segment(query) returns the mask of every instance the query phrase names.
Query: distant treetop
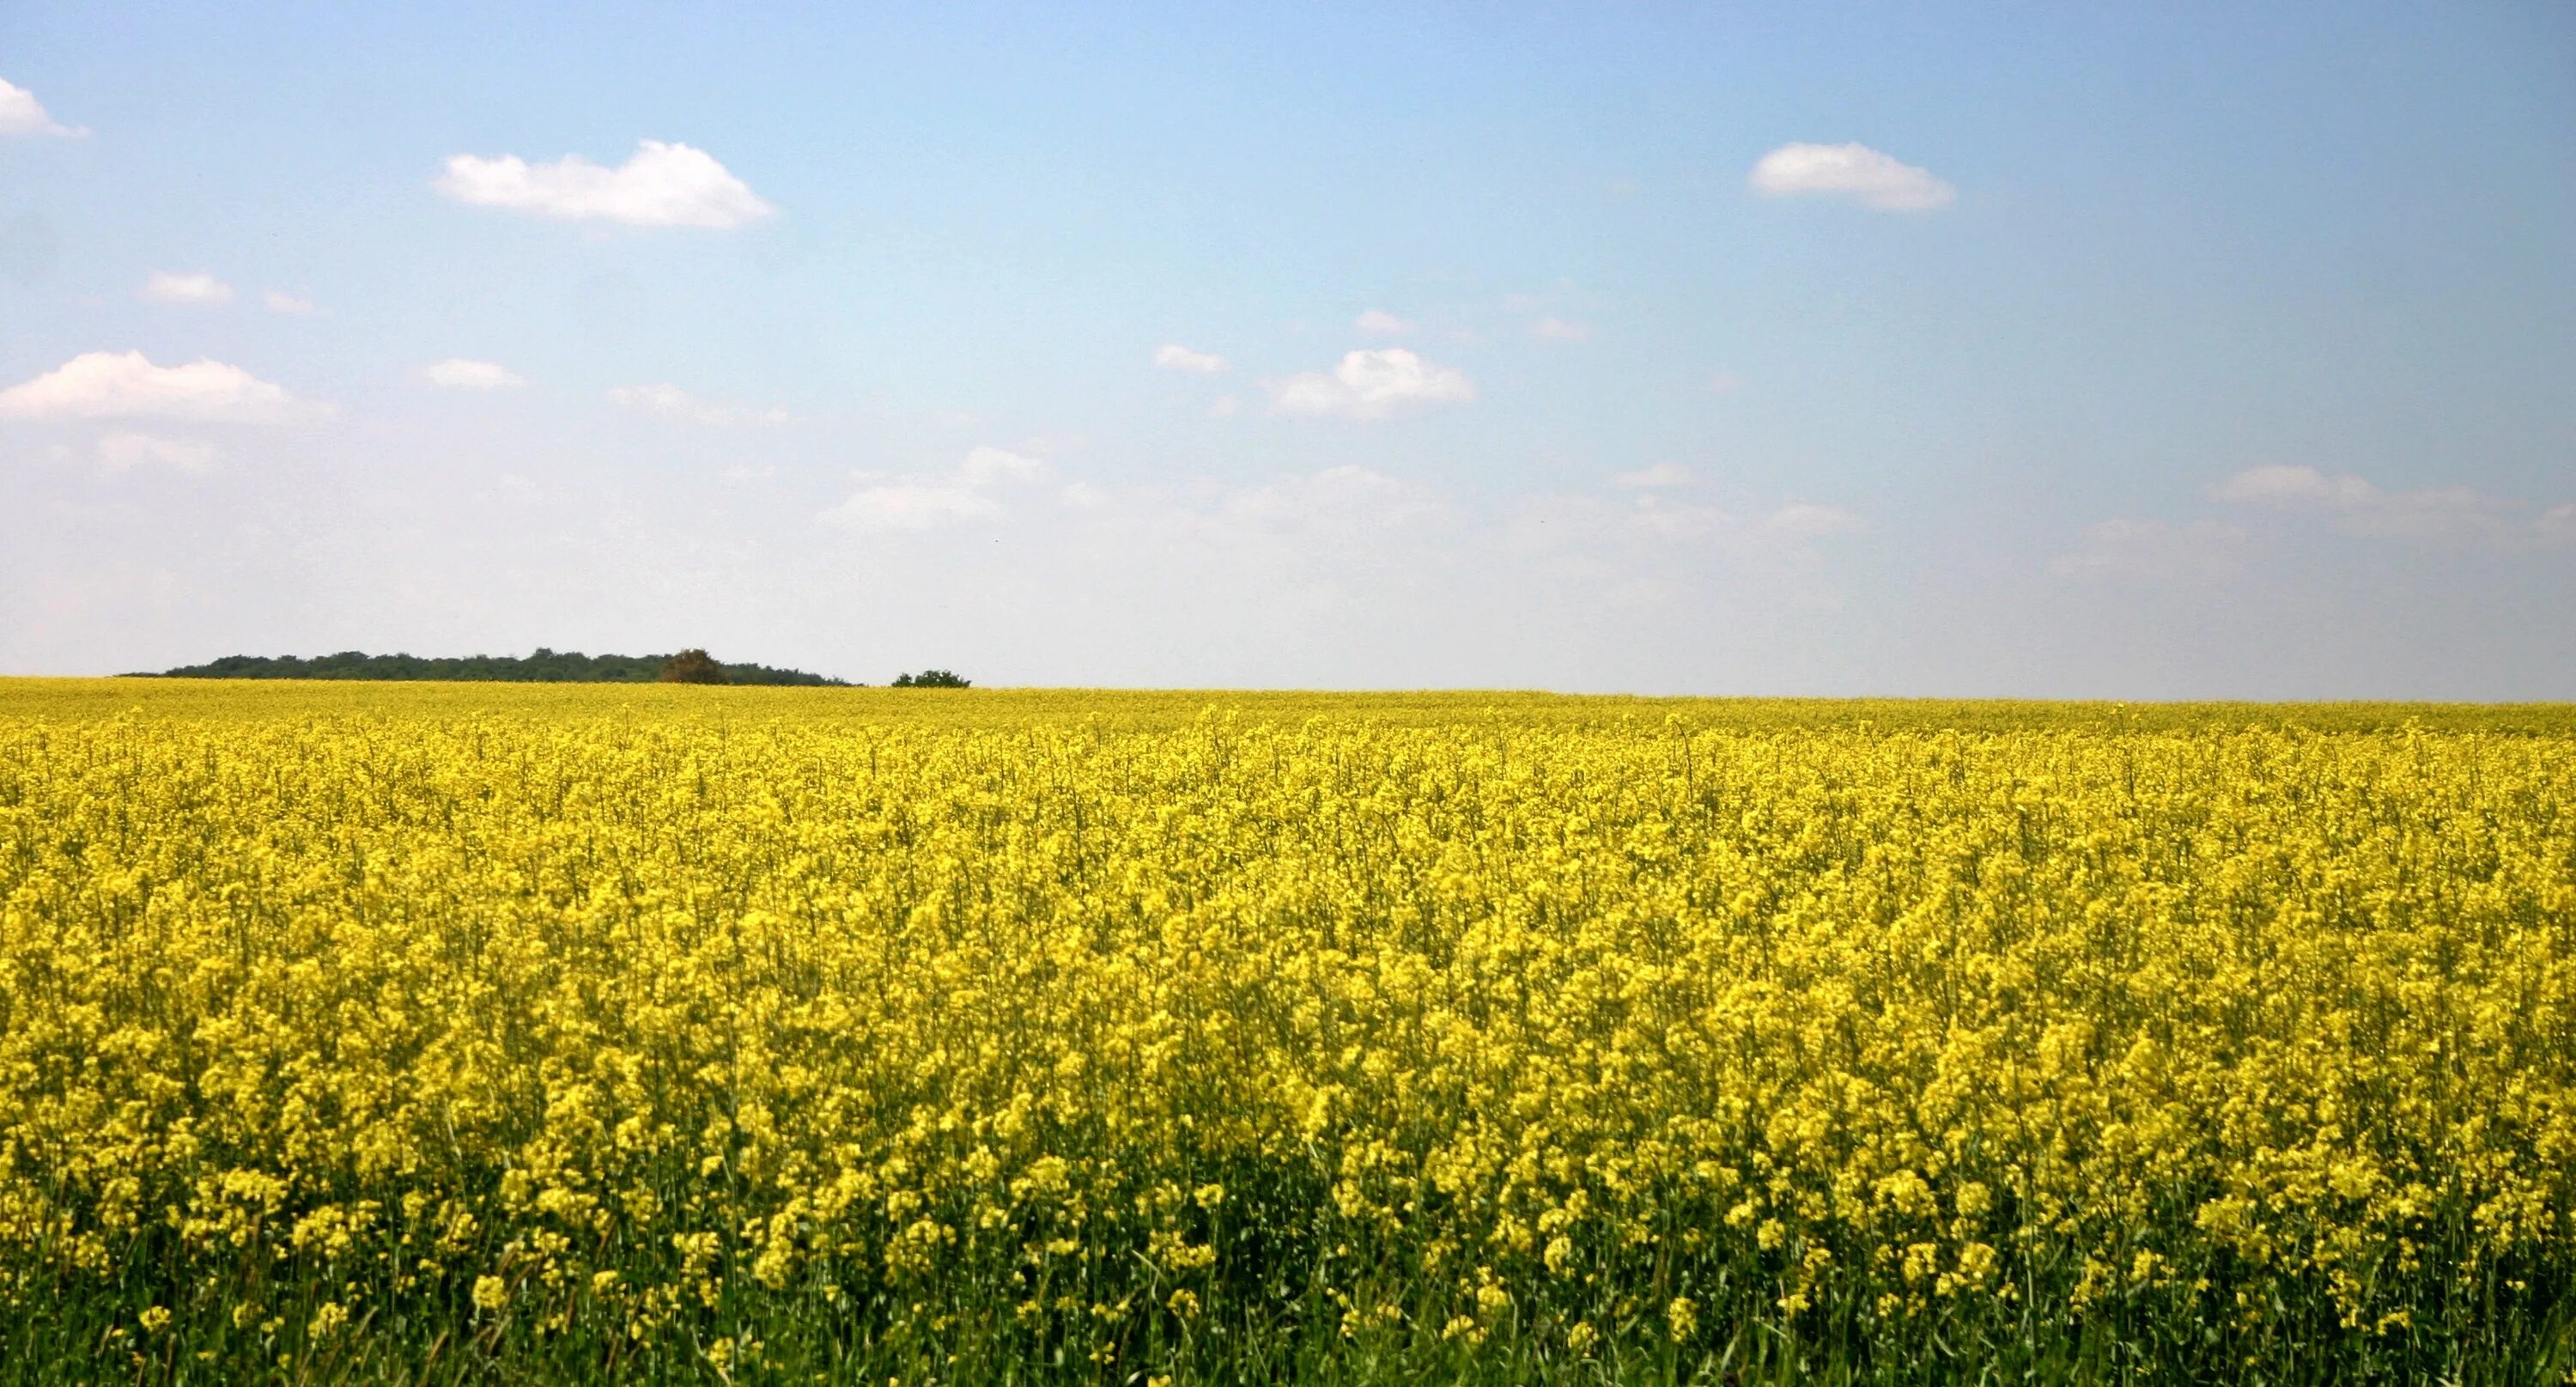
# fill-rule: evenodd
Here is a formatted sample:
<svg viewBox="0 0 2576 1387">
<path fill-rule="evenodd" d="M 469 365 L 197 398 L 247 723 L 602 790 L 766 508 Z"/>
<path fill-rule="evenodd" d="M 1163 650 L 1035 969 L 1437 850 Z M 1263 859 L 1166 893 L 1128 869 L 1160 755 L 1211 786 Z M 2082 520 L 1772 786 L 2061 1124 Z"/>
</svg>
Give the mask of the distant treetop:
<svg viewBox="0 0 2576 1387">
<path fill-rule="evenodd" d="M 966 688 L 971 686 L 971 681 L 952 672 L 940 669 L 928 669 L 916 674 L 899 674 L 892 682 L 891 687 L 902 688 Z"/>
<path fill-rule="evenodd" d="M 232 655 L 203 664 L 169 669 L 158 676 L 188 678 L 617 683 L 683 682 L 847 687 L 849 682 L 798 670 L 743 664 L 718 665 L 704 650 L 687 650 L 675 655 L 586 655 L 541 647 L 529 656 L 416 657 L 407 654 L 373 655 L 351 651 L 311 658 Z M 696 673 L 678 677 L 669 673 L 676 665 Z"/>
<path fill-rule="evenodd" d="M 665 661 L 657 675 L 657 683 L 724 684 L 732 682 L 725 667 L 719 664 L 703 649 L 693 648 L 678 652 Z"/>
</svg>

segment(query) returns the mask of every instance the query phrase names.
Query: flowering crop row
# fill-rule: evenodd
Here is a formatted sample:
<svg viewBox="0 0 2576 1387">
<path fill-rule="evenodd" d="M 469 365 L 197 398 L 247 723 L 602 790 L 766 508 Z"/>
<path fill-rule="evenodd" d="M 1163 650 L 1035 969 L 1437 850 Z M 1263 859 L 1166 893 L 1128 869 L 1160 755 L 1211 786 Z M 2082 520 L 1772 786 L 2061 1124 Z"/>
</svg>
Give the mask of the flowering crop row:
<svg viewBox="0 0 2576 1387">
<path fill-rule="evenodd" d="M 1826 1373 L 1844 1380 L 2530 1379 L 2567 1368 L 2576 1214 L 2576 716 L 2558 710 L 2178 709 L 1611 700 L 266 686 L 19 681 L 0 686 L 0 1348 L 16 1377 L 508 1377 L 899 1381 L 1471 1377 L 1593 1381 Z"/>
</svg>

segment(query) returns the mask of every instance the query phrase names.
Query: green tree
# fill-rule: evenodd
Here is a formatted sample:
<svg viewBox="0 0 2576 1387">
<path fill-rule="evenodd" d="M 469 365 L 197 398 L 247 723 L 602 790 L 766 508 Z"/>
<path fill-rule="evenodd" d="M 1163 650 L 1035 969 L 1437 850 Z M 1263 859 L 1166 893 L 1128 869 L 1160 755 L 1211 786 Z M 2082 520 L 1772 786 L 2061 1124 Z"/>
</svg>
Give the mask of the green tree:
<svg viewBox="0 0 2576 1387">
<path fill-rule="evenodd" d="M 971 686 L 971 681 L 947 670 L 937 669 L 927 669 L 918 674 L 899 674 L 892 683 L 891 687 L 904 688 L 966 688 Z"/>
<path fill-rule="evenodd" d="M 657 683 L 724 684 L 731 682 L 723 666 L 718 663 L 703 649 L 692 648 L 675 653 L 664 662 L 656 678 Z"/>
</svg>

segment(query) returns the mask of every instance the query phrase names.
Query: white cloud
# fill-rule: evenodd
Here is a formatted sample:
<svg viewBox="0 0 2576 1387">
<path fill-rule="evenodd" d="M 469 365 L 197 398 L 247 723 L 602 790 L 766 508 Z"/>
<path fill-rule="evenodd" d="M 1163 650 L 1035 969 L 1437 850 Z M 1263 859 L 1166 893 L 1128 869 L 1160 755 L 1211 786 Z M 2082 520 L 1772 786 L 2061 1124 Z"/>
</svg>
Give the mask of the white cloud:
<svg viewBox="0 0 2576 1387">
<path fill-rule="evenodd" d="M 455 200 L 475 205 L 508 208 L 566 220 L 603 220 L 638 226 L 683 226 L 730 229 L 767 217 L 776 210 L 708 154 L 693 147 L 647 139 L 625 163 L 612 169 L 575 155 L 533 165 L 512 154 L 494 159 L 462 154 L 450 157 L 436 189 Z"/>
<path fill-rule="evenodd" d="M 2313 467 L 2272 465 L 2252 468 L 2227 477 L 2210 490 L 2214 500 L 2245 506 L 2323 515 L 2340 531 L 2361 537 L 2506 541 L 2520 538 L 2523 527 L 2509 519 L 2506 505 L 2464 486 L 2392 493 L 2363 478 L 2349 474 L 2328 475 Z"/>
<path fill-rule="evenodd" d="M 202 272 L 184 273 L 155 270 L 137 294 L 150 301 L 173 304 L 207 305 L 229 303 L 234 297 L 234 290 L 211 274 Z"/>
<path fill-rule="evenodd" d="M 1793 502 L 1762 512 L 1742 513 L 1649 490 L 1620 500 L 1580 494 L 1534 497 L 1514 507 L 1500 536 L 1502 555 L 1496 571 L 1520 570 L 1546 575 L 1548 589 L 1586 591 L 1585 620 L 1607 619 L 1615 611 L 1670 607 L 1685 602 L 1750 601 L 1771 612 L 1838 609 L 1844 600 L 1829 570 L 1833 538 L 1867 528 L 1861 517 L 1837 506 Z"/>
<path fill-rule="evenodd" d="M 1638 490 L 1666 489 L 1688 485 L 1693 479 L 1690 470 L 1677 464 L 1667 462 L 1653 465 L 1643 469 L 1619 473 L 1613 477 L 1613 484 L 1623 489 Z"/>
<path fill-rule="evenodd" d="M 994 499 L 963 483 L 903 482 L 862 487 L 839 505 L 821 513 L 822 522 L 839 528 L 861 531 L 925 531 L 999 516 L 1002 508 Z"/>
<path fill-rule="evenodd" d="M 1211 418 L 1230 418 L 1241 411 L 1242 400 L 1236 395 L 1224 395 L 1210 402 L 1207 412 Z"/>
<path fill-rule="evenodd" d="M 1398 336 L 1412 331 L 1414 325 L 1386 311 L 1372 308 L 1359 314 L 1355 320 L 1355 327 L 1363 333 L 1381 336 Z"/>
<path fill-rule="evenodd" d="M 1759 523 L 1765 532 L 1795 540 L 1800 540 L 1858 532 L 1866 527 L 1859 516 L 1843 508 L 1809 503 L 1788 503 L 1762 516 Z"/>
<path fill-rule="evenodd" d="M 295 402 L 284 388 L 257 378 L 241 368 L 208 359 L 176 367 L 156 367 L 140 352 L 86 352 L 50 372 L 0 392 L 0 419 L 40 420 L 82 418 L 158 417 L 216 422 L 272 422 L 284 418 Z"/>
<path fill-rule="evenodd" d="M 1740 378 L 1729 372 L 1721 370 L 1713 374 L 1706 387 L 1711 394 L 1729 394 L 1740 390 L 1745 384 Z"/>
<path fill-rule="evenodd" d="M 0 137 L 36 134 L 63 136 L 79 136 L 88 133 L 85 129 L 63 125 L 53 120 L 32 92 L 0 79 Z"/>
<path fill-rule="evenodd" d="M 315 312 L 315 305 L 310 298 L 272 289 L 265 292 L 263 298 L 265 306 L 271 311 L 283 314 L 298 315 L 307 315 Z"/>
<path fill-rule="evenodd" d="M 2212 500 L 2245 509 L 2319 521 L 2343 534 L 2364 538 L 2485 544 L 2504 550 L 2576 539 L 2576 505 L 2562 505 L 2529 520 L 2517 515 L 2515 506 L 2464 486 L 2393 492 L 2354 474 L 2330 474 L 2309 466 L 2266 465 L 2234 473 L 2207 489 Z M 2255 541 L 2241 525 L 2207 517 L 2178 525 L 2155 519 L 2116 518 L 2087 527 L 2073 547 L 2049 561 L 2052 573 L 2080 579 L 2225 580 L 2242 572 L 2255 553 Z"/>
<path fill-rule="evenodd" d="M 2115 518 L 2086 527 L 2073 548 L 2050 559 L 2049 569 L 2059 576 L 2087 580 L 2164 580 L 2219 581 L 2232 577 L 2242 569 L 2248 535 L 2238 526 L 2205 519 L 2178 526 L 2154 519 Z"/>
<path fill-rule="evenodd" d="M 1380 419 L 1411 408 L 1472 401 L 1478 396 L 1467 376 L 1453 368 L 1429 362 L 1406 348 L 1353 350 L 1330 372 L 1309 372 L 1265 383 L 1276 413 Z"/>
<path fill-rule="evenodd" d="M 1568 341 L 1586 341 L 1593 333 L 1590 324 L 1548 316 L 1536 321 L 1531 328 L 1532 335 L 1545 340 Z"/>
<path fill-rule="evenodd" d="M 2314 468 L 2301 466 L 2262 466 L 2236 473 L 2210 488 L 2213 498 L 2225 501 L 2255 504 L 2307 504 L 2340 505 L 2364 504 L 2379 493 L 2377 487 L 2355 476 L 2331 478 Z"/>
<path fill-rule="evenodd" d="M 1748 181 L 1756 191 L 1772 196 L 1830 195 L 1850 197 L 1876 209 L 1896 211 L 1931 210 L 1951 205 L 1957 190 L 1924 169 L 1903 163 L 1886 154 L 1857 143 L 1834 145 L 1791 143 L 1769 152 L 1754 166 Z"/>
<path fill-rule="evenodd" d="M 1199 352 L 1174 344 L 1161 346 L 1153 355 L 1153 364 L 1159 368 L 1201 374 L 1215 374 L 1224 372 L 1229 365 L 1221 355 Z"/>
<path fill-rule="evenodd" d="M 773 426 L 792 422 L 795 417 L 782 408 L 761 408 L 702 398 L 669 383 L 613 387 L 605 395 L 614 404 L 646 414 L 714 426 Z"/>
<path fill-rule="evenodd" d="M 1420 488 L 1361 466 L 1343 465 L 1304 475 L 1283 478 L 1237 497 L 1226 508 L 1237 517 L 1278 524 L 1346 530 L 1385 528 L 1409 523 L 1437 512 L 1438 503 Z"/>
<path fill-rule="evenodd" d="M 420 368 L 420 374 L 429 384 L 443 388 L 480 391 L 489 391 L 521 387 L 526 383 L 523 377 L 498 363 L 470 359 L 452 358 Z"/>
<path fill-rule="evenodd" d="M 863 485 L 840 504 L 820 513 L 818 518 L 828 526 L 860 532 L 925 531 L 997 519 L 1006 509 L 993 492 L 1006 484 L 1028 484 L 1043 479 L 1048 469 L 1042 460 L 990 446 L 975 447 L 947 474 L 889 475 L 873 473 L 859 474 Z"/>
<path fill-rule="evenodd" d="M 147 464 L 167 466 L 183 472 L 201 472 L 209 469 L 220 459 L 220 452 L 213 444 L 199 440 L 179 440 L 138 433 L 115 433 L 99 438 L 96 447 L 98 459 L 111 469 L 120 471 Z"/>
<path fill-rule="evenodd" d="M 1044 475 L 1047 466 L 1040 460 L 991 446 L 980 446 L 971 450 L 959 465 L 959 476 L 967 485 L 979 487 L 1002 481 L 1032 481 Z"/>
</svg>

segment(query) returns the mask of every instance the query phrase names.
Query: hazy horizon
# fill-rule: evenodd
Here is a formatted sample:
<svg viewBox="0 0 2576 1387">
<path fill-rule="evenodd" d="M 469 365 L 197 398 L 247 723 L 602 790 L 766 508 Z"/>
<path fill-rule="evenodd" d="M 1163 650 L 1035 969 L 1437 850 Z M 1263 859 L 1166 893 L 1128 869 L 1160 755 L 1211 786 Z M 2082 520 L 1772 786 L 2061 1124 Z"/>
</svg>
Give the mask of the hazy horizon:
<svg viewBox="0 0 2576 1387">
<path fill-rule="evenodd" d="M 747 16 L 726 8 L 24 4 L 0 8 L 0 674 L 110 674 L 248 655 L 640 653 L 682 649 L 873 683 L 932 665 L 996 686 L 2196 699 L 2567 700 L 2576 688 L 2576 9 L 2555 3 L 2102 13 L 1407 5 L 1266 12 L 979 6 Z"/>
</svg>

